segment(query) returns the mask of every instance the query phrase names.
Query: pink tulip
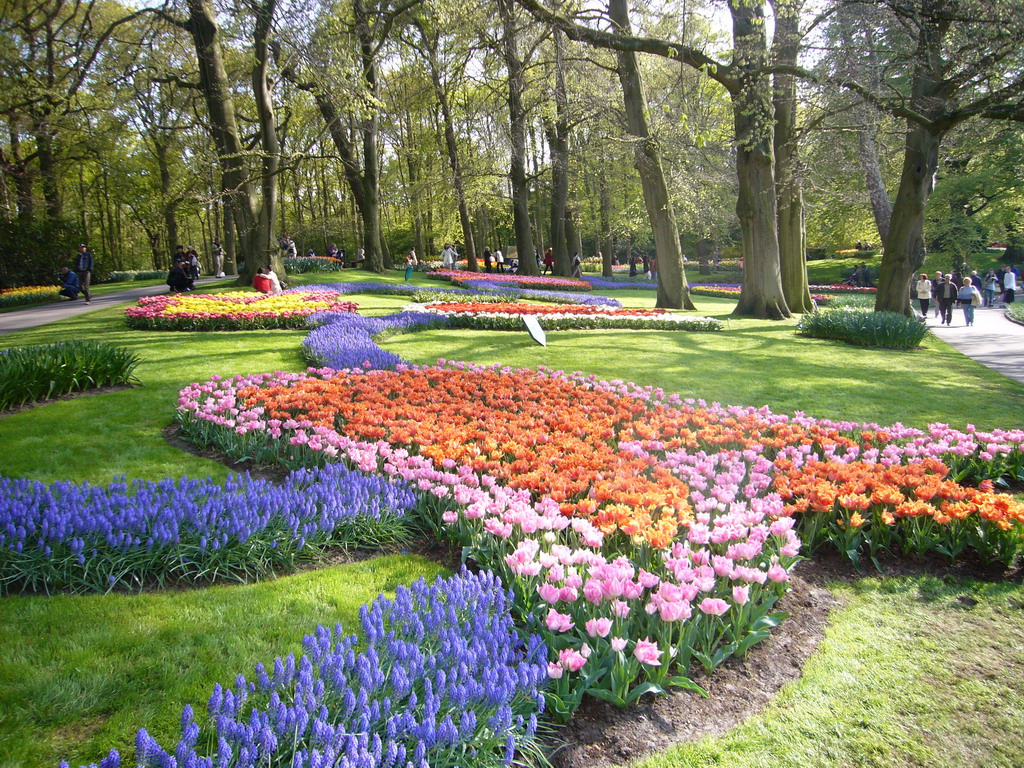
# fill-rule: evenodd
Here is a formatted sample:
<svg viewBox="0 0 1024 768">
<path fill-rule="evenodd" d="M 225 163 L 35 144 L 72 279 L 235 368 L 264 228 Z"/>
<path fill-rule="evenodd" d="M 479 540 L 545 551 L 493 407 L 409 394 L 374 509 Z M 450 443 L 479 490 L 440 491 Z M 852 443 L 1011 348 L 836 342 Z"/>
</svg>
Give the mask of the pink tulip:
<svg viewBox="0 0 1024 768">
<path fill-rule="evenodd" d="M 613 650 L 617 652 L 621 652 L 625 648 L 627 644 L 627 639 L 620 637 L 612 637 L 610 641 L 611 646 Z"/>
<path fill-rule="evenodd" d="M 720 616 L 727 612 L 729 608 L 728 603 L 722 599 L 714 598 L 705 598 L 699 606 L 701 611 L 706 614 Z"/>
<path fill-rule="evenodd" d="M 586 630 L 589 636 L 594 637 L 607 637 L 611 630 L 612 626 L 612 622 L 609 618 L 595 618 L 587 621 L 585 625 Z"/>
<path fill-rule="evenodd" d="M 770 580 L 777 583 L 782 583 L 789 580 L 789 575 L 783 567 L 776 563 L 769 568 L 767 575 Z"/>
<path fill-rule="evenodd" d="M 749 586 L 734 586 L 732 592 L 733 596 L 733 600 L 737 605 L 742 606 L 748 602 L 749 598 Z"/>
<path fill-rule="evenodd" d="M 635 658 L 643 664 L 651 666 L 660 666 L 660 649 L 656 643 L 650 642 L 649 637 L 642 640 L 638 640 L 634 652 Z"/>
<path fill-rule="evenodd" d="M 560 589 L 551 583 L 546 582 L 538 587 L 537 591 L 542 600 L 551 604 L 555 604 L 559 602 L 560 598 Z"/>
<path fill-rule="evenodd" d="M 569 630 L 575 625 L 570 616 L 560 613 L 553 608 L 549 612 L 545 620 L 545 624 L 550 631 L 555 632 L 564 632 Z"/>
</svg>

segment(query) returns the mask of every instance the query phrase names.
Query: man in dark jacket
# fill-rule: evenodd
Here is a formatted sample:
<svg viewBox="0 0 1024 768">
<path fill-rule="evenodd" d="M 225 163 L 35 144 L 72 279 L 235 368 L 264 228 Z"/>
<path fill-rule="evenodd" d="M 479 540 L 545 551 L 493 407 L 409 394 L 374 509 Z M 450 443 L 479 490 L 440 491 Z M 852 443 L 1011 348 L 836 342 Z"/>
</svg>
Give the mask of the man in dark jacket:
<svg viewBox="0 0 1024 768">
<path fill-rule="evenodd" d="M 76 272 L 72 272 L 68 267 L 65 266 L 60 269 L 62 284 L 59 294 L 67 297 L 72 300 L 76 300 L 80 289 L 80 284 L 78 276 Z"/>
<path fill-rule="evenodd" d="M 953 274 L 946 274 L 939 286 L 937 292 L 937 297 L 939 304 L 941 321 L 940 324 L 950 325 L 951 323 L 953 306 L 956 301 L 958 293 L 958 288 L 953 281 Z"/>
<path fill-rule="evenodd" d="M 85 243 L 79 245 L 79 251 L 75 259 L 75 268 L 82 291 L 85 297 L 85 304 L 91 303 L 91 296 L 90 287 L 91 277 L 94 267 L 94 262 L 93 255 L 88 250 Z"/>
</svg>

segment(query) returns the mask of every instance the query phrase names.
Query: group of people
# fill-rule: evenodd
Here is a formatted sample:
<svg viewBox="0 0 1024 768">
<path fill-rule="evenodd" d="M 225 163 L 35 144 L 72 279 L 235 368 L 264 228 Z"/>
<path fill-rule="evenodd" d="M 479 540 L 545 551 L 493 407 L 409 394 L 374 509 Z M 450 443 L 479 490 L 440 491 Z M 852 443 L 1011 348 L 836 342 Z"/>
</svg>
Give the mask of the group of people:
<svg viewBox="0 0 1024 768">
<path fill-rule="evenodd" d="M 630 252 L 627 260 L 629 267 L 629 273 L 630 277 L 635 277 L 642 272 L 647 279 L 653 279 L 657 277 L 657 273 L 658 267 L 656 258 L 652 258 L 645 254 L 638 256 L 634 253 Z M 684 255 L 684 261 L 687 259 Z"/>
<path fill-rule="evenodd" d="M 258 291 L 265 294 L 279 294 L 283 292 L 283 286 L 272 267 L 268 265 L 266 268 L 258 268 L 253 280 L 253 287 Z"/>
<path fill-rule="evenodd" d="M 856 267 L 851 275 L 845 282 L 846 284 L 858 287 L 875 287 L 871 279 L 869 269 L 864 261 Z"/>
<path fill-rule="evenodd" d="M 74 261 L 74 269 L 64 266 L 60 269 L 61 283 L 59 294 L 72 300 L 77 300 L 78 294 L 83 293 L 85 297 L 85 304 L 91 304 L 91 294 L 90 287 L 92 274 L 94 270 L 94 257 L 84 243 L 80 245 Z"/>
<path fill-rule="evenodd" d="M 543 259 L 542 275 L 547 274 L 554 274 L 555 261 L 552 249 L 550 247 L 546 249 Z M 580 253 L 576 250 L 570 259 L 571 276 L 578 279 L 582 277 L 582 263 Z M 539 262 L 538 266 L 542 266 Z"/>
<path fill-rule="evenodd" d="M 1007 304 L 1014 302 L 1021 270 L 1020 266 L 1002 267 L 997 271 L 990 269 L 984 277 L 979 276 L 976 270 L 966 277 L 956 272 L 948 273 L 936 272 L 934 280 L 930 280 L 927 274 L 922 273 L 914 286 L 914 293 L 918 301 L 922 318 L 926 318 L 930 307 L 934 301 L 934 317 L 941 319 L 939 324 L 948 325 L 952 323 L 953 306 L 959 305 L 963 310 L 966 326 L 974 325 L 974 312 L 977 307 L 995 307 L 999 302 Z"/>
<path fill-rule="evenodd" d="M 168 274 L 167 283 L 172 293 L 178 293 L 190 291 L 194 288 L 194 281 L 200 276 L 200 263 L 198 253 L 195 248 L 191 246 L 186 250 L 184 246 L 178 245 Z M 219 247 L 219 240 L 214 240 L 215 248 Z"/>
</svg>

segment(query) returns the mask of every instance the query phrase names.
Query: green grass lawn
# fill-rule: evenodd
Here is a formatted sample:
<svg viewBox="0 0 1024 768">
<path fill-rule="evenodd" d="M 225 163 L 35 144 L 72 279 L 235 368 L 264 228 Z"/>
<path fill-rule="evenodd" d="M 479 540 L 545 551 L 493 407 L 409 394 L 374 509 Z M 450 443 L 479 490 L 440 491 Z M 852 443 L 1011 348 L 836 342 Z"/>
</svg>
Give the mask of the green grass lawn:
<svg viewBox="0 0 1024 768">
<path fill-rule="evenodd" d="M 111 746 L 129 755 L 132 733 L 143 725 L 159 738 L 173 737 L 182 704 L 202 707 L 211 688 L 297 647 L 301 636 L 319 623 L 353 622 L 357 605 L 439 568 L 418 558 L 394 556 L 297 575 L 262 584 L 132 596 L 0 598 L 0 768 L 41 768 L 70 757 L 72 764 L 99 759 Z M 723 737 L 680 748 L 650 761 L 648 766 L 689 765 L 752 766 L 1022 765 L 1016 749 L 1024 719 L 1024 590 L 1018 585 L 903 578 L 834 586 L 849 602 L 835 616 L 824 644 L 801 679 L 787 686 L 771 708 Z M 725 332 L 712 334 L 619 331 L 550 333 L 546 349 L 533 344 L 525 333 L 435 331 L 392 338 L 385 347 L 417 363 L 431 363 L 440 357 L 519 366 L 545 365 L 656 385 L 685 395 L 828 417 L 925 424 L 930 421 L 989 426 L 1024 426 L 1024 386 L 986 369 L 932 337 L 914 353 L 869 350 L 797 337 L 792 324 L 730 319 Z M 299 346 L 305 331 L 226 333 L 129 331 L 119 307 L 0 337 L 0 347 L 93 337 L 138 351 L 140 388 L 51 404 L 0 418 L 1 472 L 9 476 L 106 482 L 121 472 L 131 477 L 226 476 L 224 465 L 184 453 L 166 444 L 160 431 L 172 423 L 177 391 L 188 383 L 213 376 L 304 368 Z M 358 280 L 402 282 L 401 275 L 342 274 L 293 276 L 292 284 Z M 353 295 L 367 315 L 401 309 L 405 297 Z M 654 292 L 632 289 L 613 292 L 628 306 L 653 306 Z M 728 318 L 732 301 L 699 297 L 699 313 Z M 969 607 L 960 598 L 968 593 L 978 603 Z M 441 285 L 417 275 L 416 284 Z"/>
</svg>

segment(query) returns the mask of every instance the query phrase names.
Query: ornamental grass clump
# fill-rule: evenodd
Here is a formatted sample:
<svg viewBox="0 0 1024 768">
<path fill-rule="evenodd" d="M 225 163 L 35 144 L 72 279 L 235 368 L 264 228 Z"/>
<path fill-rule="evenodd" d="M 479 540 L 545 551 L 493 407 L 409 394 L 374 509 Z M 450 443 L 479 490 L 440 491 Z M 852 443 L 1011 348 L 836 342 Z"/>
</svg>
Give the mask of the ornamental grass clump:
<svg viewBox="0 0 1024 768">
<path fill-rule="evenodd" d="M 138 355 L 123 348 L 102 342 L 82 341 L 71 341 L 28 347 L 14 348 L 0 352 L 0 411 L 11 409 L 36 401 L 45 400 L 91 389 L 137 383 L 133 373 L 139 363 Z"/>
<path fill-rule="evenodd" d="M 801 334 L 817 338 L 838 340 L 856 345 L 900 349 L 913 349 L 920 345 L 928 330 L 925 324 L 919 320 L 892 312 L 876 312 L 858 308 L 845 307 L 825 310 L 803 315 L 797 325 L 797 329 Z"/>
<path fill-rule="evenodd" d="M 215 580 L 249 581 L 291 570 L 299 559 L 311 559 L 330 546 L 377 549 L 398 544 L 410 538 L 407 515 L 417 498 L 405 484 L 331 465 L 326 468 L 294 471 L 281 483 L 234 474 L 222 484 L 210 480 L 117 481 L 107 486 L 62 482 L 48 484 L 22 479 L 0 478 L 0 594 L 20 591 L 41 592 L 103 592 L 115 589 L 137 590 L 152 585 L 208 583 Z"/>
<path fill-rule="evenodd" d="M 408 588 L 399 587 L 393 601 L 382 597 L 360 610 L 361 638 L 321 626 L 303 640 L 304 655 L 276 659 L 269 669 L 258 663 L 251 680 L 239 675 L 233 688 L 215 686 L 204 713 L 197 714 L 187 705 L 182 716 L 182 737 L 176 746 L 164 748 L 143 729 L 136 736 L 136 764 L 141 768 L 193 767 L 270 768 L 493 768 L 530 762 L 541 756 L 537 738 L 537 715 L 543 711 L 546 649 L 538 635 L 523 638 L 511 618 L 512 598 L 493 574 L 464 572 L 428 586 L 422 579 Z M 114 750 L 98 765 L 102 768 L 121 768 L 121 757 Z"/>
</svg>

